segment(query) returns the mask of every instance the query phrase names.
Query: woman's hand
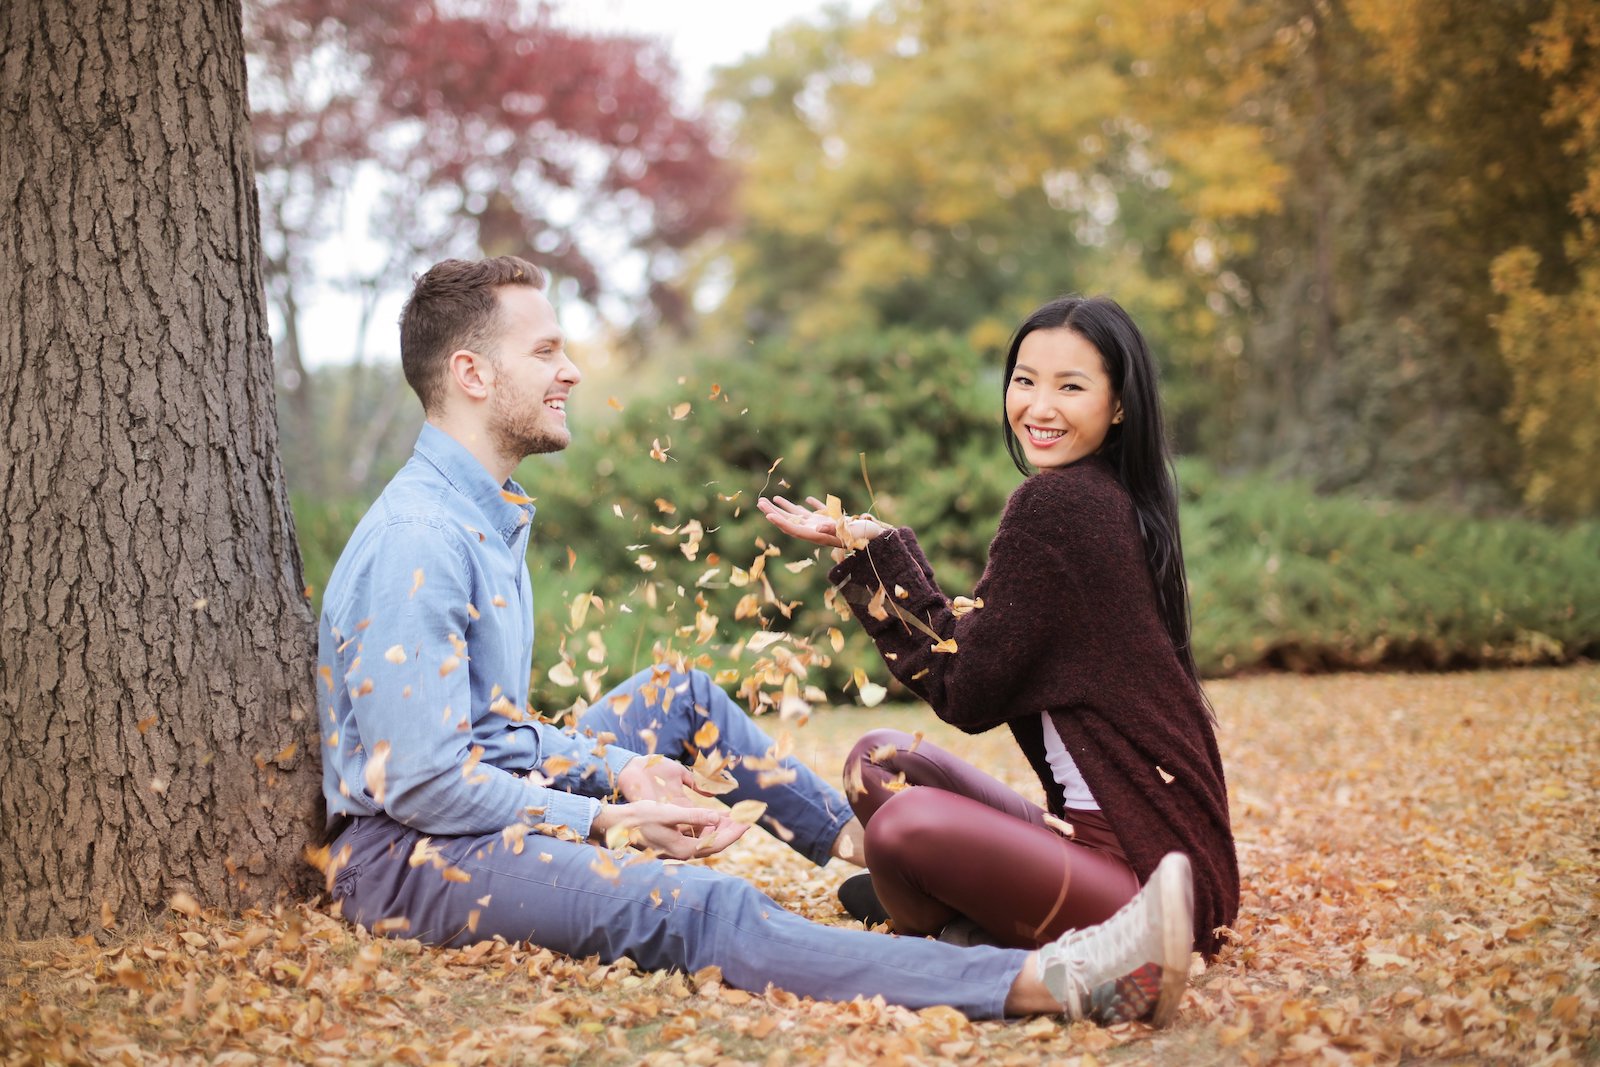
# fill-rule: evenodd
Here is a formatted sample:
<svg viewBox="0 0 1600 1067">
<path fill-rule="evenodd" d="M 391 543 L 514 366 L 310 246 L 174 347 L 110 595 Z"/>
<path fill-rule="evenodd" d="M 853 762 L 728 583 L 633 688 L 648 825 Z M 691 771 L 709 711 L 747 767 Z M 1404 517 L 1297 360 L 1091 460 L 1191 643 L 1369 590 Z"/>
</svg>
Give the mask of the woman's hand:
<svg viewBox="0 0 1600 1067">
<path fill-rule="evenodd" d="M 834 549 L 854 549 L 863 547 L 871 540 L 889 531 L 890 527 L 869 514 L 845 515 L 835 502 L 833 508 L 814 497 L 807 497 L 808 507 L 802 507 L 782 497 L 760 497 L 757 502 L 758 508 L 773 525 L 783 532 L 800 540 Z"/>
</svg>

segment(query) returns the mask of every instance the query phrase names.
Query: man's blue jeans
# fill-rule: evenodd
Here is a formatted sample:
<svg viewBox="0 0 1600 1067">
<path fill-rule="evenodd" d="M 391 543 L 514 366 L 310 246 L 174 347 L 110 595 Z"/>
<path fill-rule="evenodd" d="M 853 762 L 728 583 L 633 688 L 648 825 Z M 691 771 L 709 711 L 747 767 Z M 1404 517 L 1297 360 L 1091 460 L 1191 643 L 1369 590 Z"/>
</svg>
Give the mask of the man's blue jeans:
<svg viewBox="0 0 1600 1067">
<path fill-rule="evenodd" d="M 712 746 L 725 756 L 766 757 L 774 742 L 705 672 L 671 673 L 664 683 L 648 669 L 634 676 L 591 707 L 578 722 L 579 730 L 592 735 L 613 734 L 619 747 L 641 753 L 655 753 L 691 765 L 697 752 L 693 738 L 707 721 L 716 726 L 717 740 Z M 739 787 L 718 797 L 729 805 L 749 798 L 769 804 L 759 824 L 819 866 L 827 864 L 835 838 L 854 815 L 845 797 L 799 760 L 788 756 L 765 788 L 758 783 L 763 772 L 740 765 L 731 771 Z M 626 706 L 614 698 L 631 697 Z"/>
<path fill-rule="evenodd" d="M 333 845 L 335 855 L 349 845 L 350 857 L 337 876 L 333 892 L 347 918 L 369 928 L 385 919 L 405 919 L 389 932 L 435 944 L 460 945 L 499 936 L 511 942 L 526 941 L 577 957 L 632 958 L 644 969 L 676 968 L 690 972 L 716 964 L 730 985 L 758 992 L 770 985 L 819 999 L 840 1000 L 875 995 L 914 1008 L 945 1003 L 976 1019 L 998 1017 L 1027 953 L 1013 949 L 967 947 L 817 924 L 786 911 L 746 881 L 705 867 L 646 860 L 636 854 L 529 833 L 518 842 L 498 834 L 433 838 L 419 851 L 425 836 L 380 814 L 354 820 Z M 617 734 L 619 745 L 641 751 L 640 730 L 654 730 L 658 753 L 676 755 L 708 717 L 717 724 L 722 752 L 765 756 L 772 743 L 710 679 L 698 672 L 668 682 L 676 692 L 670 706 L 645 708 L 638 690 L 651 680 L 647 671 L 616 691 L 636 696 L 619 717 L 605 698 L 583 718 L 583 727 Z M 790 845 L 819 863 L 826 862 L 831 842 L 852 814 L 841 796 L 797 763 L 802 772 L 793 783 L 761 789 L 750 775 L 728 799 L 758 798 L 792 838 Z"/>
</svg>

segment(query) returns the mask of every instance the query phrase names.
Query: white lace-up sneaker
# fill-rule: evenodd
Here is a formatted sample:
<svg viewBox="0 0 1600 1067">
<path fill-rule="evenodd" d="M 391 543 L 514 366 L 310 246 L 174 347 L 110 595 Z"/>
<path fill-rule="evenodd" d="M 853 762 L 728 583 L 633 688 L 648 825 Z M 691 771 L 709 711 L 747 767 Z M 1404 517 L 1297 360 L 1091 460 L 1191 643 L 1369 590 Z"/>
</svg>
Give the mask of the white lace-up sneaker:
<svg viewBox="0 0 1600 1067">
<path fill-rule="evenodd" d="M 1182 853 L 1168 853 L 1137 895 L 1104 923 L 1068 933 L 1038 951 L 1039 978 L 1074 1020 L 1085 1019 L 1104 1025 L 1141 1020 L 1159 1028 L 1171 1021 L 1183 997 L 1193 944 L 1193 888 L 1190 861 Z"/>
</svg>

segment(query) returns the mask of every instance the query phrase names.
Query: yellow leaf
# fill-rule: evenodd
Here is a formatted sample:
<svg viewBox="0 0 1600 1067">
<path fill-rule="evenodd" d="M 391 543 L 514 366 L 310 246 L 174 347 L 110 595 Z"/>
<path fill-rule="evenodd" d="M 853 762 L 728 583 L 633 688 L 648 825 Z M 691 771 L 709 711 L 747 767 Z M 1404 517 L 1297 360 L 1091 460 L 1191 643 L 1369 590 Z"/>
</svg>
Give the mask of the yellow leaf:
<svg viewBox="0 0 1600 1067">
<path fill-rule="evenodd" d="M 753 826 L 765 812 L 768 806 L 766 802 L 752 799 L 738 801 L 730 810 L 729 815 L 734 821 Z"/>
<path fill-rule="evenodd" d="M 888 612 L 884 606 L 887 593 L 887 588 L 880 584 L 876 592 L 871 598 L 867 607 L 868 614 L 873 619 L 882 621 L 888 619 Z"/>
<path fill-rule="evenodd" d="M 406 653 L 402 645 L 396 644 L 385 651 L 384 658 L 388 661 L 395 664 L 401 664 L 405 662 L 407 658 Z"/>
<path fill-rule="evenodd" d="M 1046 813 L 1042 816 L 1046 826 L 1054 830 L 1069 839 L 1075 837 L 1075 829 L 1073 825 L 1050 813 Z"/>
<path fill-rule="evenodd" d="M 785 639 L 787 634 L 768 631 L 761 631 L 754 634 L 748 639 L 746 647 L 752 652 L 758 652 L 777 642 Z"/>
<path fill-rule="evenodd" d="M 875 707 L 883 701 L 887 693 L 886 687 L 870 682 L 859 687 L 859 693 L 862 705 L 869 708 Z"/>
<path fill-rule="evenodd" d="M 620 412 L 624 410 L 624 404 L 615 396 L 609 396 L 607 399 L 608 406 Z"/>
<path fill-rule="evenodd" d="M 572 668 L 566 661 L 562 660 L 550 669 L 547 676 L 552 683 L 562 686 L 573 686 L 577 684 L 578 680 Z"/>
<path fill-rule="evenodd" d="M 451 655 L 442 662 L 439 668 L 439 676 L 443 677 L 447 676 L 461 666 L 461 658 L 455 655 Z"/>
<path fill-rule="evenodd" d="M 414 571 L 413 578 L 413 583 L 407 598 L 414 597 L 415 593 L 421 588 L 424 583 L 424 573 L 423 569 L 419 568 Z"/>
<path fill-rule="evenodd" d="M 502 489 L 501 494 L 506 501 L 514 505 L 524 505 L 534 503 L 534 498 L 510 491 Z"/>
<path fill-rule="evenodd" d="M 670 413 L 673 420 L 682 420 L 687 418 L 691 411 L 691 404 L 688 402 L 682 402 L 670 409 Z"/>
<path fill-rule="evenodd" d="M 1158 765 L 1156 769 L 1165 784 L 1169 784 L 1175 780 L 1175 776 L 1166 771 Z"/>
<path fill-rule="evenodd" d="M 716 744 L 720 735 L 720 731 L 714 722 L 708 720 L 702 724 L 693 737 L 693 743 L 697 749 L 705 750 L 710 748 Z"/>
<path fill-rule="evenodd" d="M 956 653 L 958 649 L 956 640 L 952 637 L 938 642 L 931 646 L 932 651 L 936 652 L 952 654 Z"/>
<path fill-rule="evenodd" d="M 391 746 L 389 740 L 380 740 L 374 745 L 365 768 L 364 776 L 366 787 L 378 804 L 384 804 L 386 785 L 386 763 L 391 751 Z"/>
</svg>

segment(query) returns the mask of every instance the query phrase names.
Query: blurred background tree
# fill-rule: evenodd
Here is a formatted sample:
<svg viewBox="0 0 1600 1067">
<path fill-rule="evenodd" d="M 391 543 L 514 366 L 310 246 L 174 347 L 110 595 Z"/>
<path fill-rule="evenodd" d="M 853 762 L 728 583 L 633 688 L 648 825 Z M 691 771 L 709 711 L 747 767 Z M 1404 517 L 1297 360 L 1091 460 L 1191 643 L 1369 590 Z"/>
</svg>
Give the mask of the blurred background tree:
<svg viewBox="0 0 1600 1067">
<path fill-rule="evenodd" d="M 664 46 L 641 37 L 583 35 L 556 25 L 548 8 L 501 0 L 466 5 L 416 0 L 374 5 L 341 0 L 251 0 L 246 4 L 266 281 L 278 323 L 279 385 L 298 488 L 316 496 L 369 489 L 375 462 L 409 446 L 417 425 L 397 374 L 363 367 L 373 314 L 382 296 L 407 292 L 411 276 L 444 256 L 519 254 L 552 272 L 566 293 L 593 305 L 617 297 L 636 346 L 661 325 L 682 333 L 689 324 L 683 253 L 726 220 L 732 172 L 712 149 L 711 128 L 699 118 L 680 114 L 675 69 Z M 307 293 L 331 285 L 360 294 L 360 313 L 350 326 L 352 371 L 309 389 L 302 332 Z M 364 274 L 332 278 L 318 261 L 329 245 L 360 222 L 359 213 L 370 215 L 384 252 Z"/>
<path fill-rule="evenodd" d="M 809 337 L 855 325 L 913 324 L 964 330 L 989 343 L 1040 297 L 1068 288 L 1112 292 L 1148 325 L 1169 366 L 1183 447 L 1237 468 L 1267 467 L 1311 478 L 1317 485 L 1490 508 L 1514 502 L 1523 448 L 1509 417 L 1510 373 L 1495 332 L 1491 263 L 1516 246 L 1537 255 L 1540 291 L 1571 292 L 1592 249 L 1571 244 L 1588 209 L 1584 152 L 1571 142 L 1595 130 L 1581 88 L 1595 44 L 1591 6 L 1530 3 L 1275 0 L 1271 3 L 888 0 L 864 18 L 796 28 L 723 77 L 718 94 L 739 114 L 742 226 L 731 247 L 737 281 L 727 308 L 749 334 Z M 1570 360 L 1594 366 L 1593 347 L 1568 348 Z"/>
<path fill-rule="evenodd" d="M 686 105 L 662 45 L 563 26 L 559 7 L 411 0 L 373 12 L 339 0 L 252 0 L 254 75 L 270 293 L 279 312 L 283 415 L 307 558 L 330 561 L 364 502 L 407 454 L 418 416 L 394 366 L 364 360 L 371 309 L 437 257 L 517 252 L 549 268 L 566 316 L 580 304 L 603 309 L 573 410 L 579 438 L 569 453 L 524 468 L 541 508 L 537 562 L 558 592 L 541 606 L 541 633 L 613 665 L 637 663 L 658 640 L 739 655 L 732 624 L 824 632 L 821 578 L 786 546 L 754 611 L 731 568 L 750 568 L 764 529 L 749 508 L 763 486 L 836 493 L 924 529 L 953 589 L 977 576 L 995 512 L 1014 481 L 1000 447 L 998 366 L 1010 329 L 1037 302 L 1067 290 L 1110 293 L 1129 307 L 1157 349 L 1184 475 L 1201 658 L 1212 671 L 1279 665 L 1455 664 L 1568 659 L 1600 646 L 1600 625 L 1574 590 L 1600 589 L 1596 319 L 1600 314 L 1600 12 L 1571 0 L 1006 0 L 896 0 L 830 9 L 775 31 L 765 48 L 718 72 L 702 107 Z M 377 201 L 387 259 L 343 284 L 364 296 L 349 364 L 306 367 L 295 328 L 307 294 L 328 287 L 316 254 L 359 200 Z M 1480 554 L 1451 578 L 1438 560 Z M 568 610 L 593 593 L 607 610 Z M 1520 520 L 1588 520 L 1546 529 Z"/>
</svg>

